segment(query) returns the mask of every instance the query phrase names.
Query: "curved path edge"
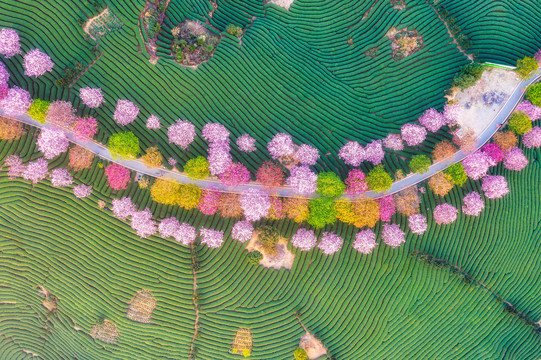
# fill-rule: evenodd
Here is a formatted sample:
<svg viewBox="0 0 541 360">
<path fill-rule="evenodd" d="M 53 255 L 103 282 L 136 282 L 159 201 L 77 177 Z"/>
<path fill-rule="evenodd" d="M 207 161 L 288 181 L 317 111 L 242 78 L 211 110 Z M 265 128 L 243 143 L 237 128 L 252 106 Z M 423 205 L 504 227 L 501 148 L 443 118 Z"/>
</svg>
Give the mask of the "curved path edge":
<svg viewBox="0 0 541 360">
<path fill-rule="evenodd" d="M 519 83 L 495 117 L 477 138 L 475 149 L 470 152 L 464 152 L 460 150 L 451 158 L 432 164 L 428 172 L 421 174 L 410 174 L 406 177 L 393 183 L 389 191 L 382 193 L 377 193 L 370 191 L 363 194 L 365 197 L 378 198 L 398 192 L 406 188 L 417 184 L 444 170 L 451 165 L 461 161 L 468 155 L 486 144 L 507 120 L 524 96 L 527 86 L 541 79 L 541 67 L 529 79 Z M 179 172 L 162 168 L 147 168 L 141 160 L 127 160 L 113 159 L 111 153 L 103 144 L 92 141 L 82 141 L 77 139 L 72 131 L 67 131 L 63 129 L 70 142 L 83 147 L 106 160 L 117 163 L 133 171 L 153 177 L 167 177 L 184 184 L 194 184 L 203 189 L 211 189 L 223 192 L 240 193 L 249 189 L 257 189 L 267 192 L 270 190 L 257 182 L 233 187 L 223 185 L 219 181 L 210 179 L 202 180 L 194 180 Z M 27 114 L 9 117 L 26 124 L 39 128 L 49 127 L 35 120 Z M 272 189 L 272 193 L 282 197 L 299 197 L 292 187 L 285 186 L 280 188 Z M 309 198 L 319 197 L 315 193 L 302 197 Z M 352 199 L 358 198 L 347 195 L 343 195 L 347 198 Z M 0 115 L 4 116 L 4 111 L 0 108 Z"/>
</svg>

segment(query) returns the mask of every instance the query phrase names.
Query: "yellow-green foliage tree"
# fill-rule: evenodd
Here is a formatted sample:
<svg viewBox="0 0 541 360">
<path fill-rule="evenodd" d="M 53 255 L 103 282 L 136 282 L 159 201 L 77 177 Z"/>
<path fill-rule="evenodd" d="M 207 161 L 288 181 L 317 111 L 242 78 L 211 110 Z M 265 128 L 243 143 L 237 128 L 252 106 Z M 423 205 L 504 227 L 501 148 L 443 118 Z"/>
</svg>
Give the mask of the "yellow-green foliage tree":
<svg viewBox="0 0 541 360">
<path fill-rule="evenodd" d="M 309 209 L 308 205 L 309 203 L 308 199 L 298 197 L 293 198 L 286 198 L 284 202 L 284 206 L 287 217 L 298 223 L 302 223 L 302 222 L 307 220 L 309 215 Z"/>
<path fill-rule="evenodd" d="M 147 149 L 146 153 L 143 157 L 142 155 L 142 160 L 147 167 L 152 168 L 156 168 L 161 166 L 163 161 L 161 152 L 160 152 L 156 146 L 154 146 Z"/>
<path fill-rule="evenodd" d="M 205 157 L 201 156 L 189 160 L 184 167 L 184 171 L 189 178 L 194 179 L 203 179 L 207 178 L 210 174 L 209 167 L 209 163 Z"/>
<path fill-rule="evenodd" d="M 167 205 L 176 205 L 179 203 L 180 191 L 181 185 L 171 179 L 163 178 L 156 179 L 151 187 L 151 196 L 153 200 L 159 203 Z"/>
<path fill-rule="evenodd" d="M 428 182 L 429 187 L 435 194 L 440 196 L 444 196 L 453 188 L 454 184 L 452 176 L 448 174 L 440 172 L 431 177 Z"/>
<path fill-rule="evenodd" d="M 359 201 L 355 201 L 353 206 L 356 218 L 354 224 L 357 227 L 361 228 L 366 226 L 370 227 L 374 227 L 379 219 L 379 205 L 377 201 L 371 198 L 367 198 Z"/>
<path fill-rule="evenodd" d="M 519 111 L 514 113 L 511 117 L 509 121 L 509 129 L 513 131 L 518 135 L 522 135 L 528 132 L 532 129 L 532 122 L 528 115 L 521 111 Z"/>
<path fill-rule="evenodd" d="M 519 75 L 522 80 L 525 80 L 529 78 L 532 74 L 532 73 L 538 69 L 539 65 L 536 59 L 535 58 L 526 56 L 526 57 L 517 61 L 517 67 L 516 71 Z"/>
<path fill-rule="evenodd" d="M 181 185 L 180 188 L 178 200 L 178 205 L 188 210 L 197 207 L 200 199 L 201 193 L 201 189 L 197 185 L 191 184 L 187 184 L 185 185 Z"/>
<path fill-rule="evenodd" d="M 378 165 L 369 171 L 367 178 L 367 182 L 370 189 L 376 192 L 384 192 L 390 190 L 393 182 L 393 180 L 388 172 L 387 174 L 383 165 Z"/>
<path fill-rule="evenodd" d="M 39 99 L 35 99 L 32 103 L 27 112 L 28 115 L 42 124 L 46 123 L 45 122 L 47 111 L 50 104 L 49 102 Z"/>
<path fill-rule="evenodd" d="M 120 132 L 112 135 L 109 140 L 108 147 L 114 159 L 120 158 L 125 159 L 131 160 L 136 158 L 140 151 L 139 139 L 131 132 Z"/>
<path fill-rule="evenodd" d="M 336 212 L 337 218 L 338 220 L 347 224 L 355 224 L 355 214 L 352 201 L 346 200 L 339 200 L 335 202 L 334 208 Z"/>
</svg>

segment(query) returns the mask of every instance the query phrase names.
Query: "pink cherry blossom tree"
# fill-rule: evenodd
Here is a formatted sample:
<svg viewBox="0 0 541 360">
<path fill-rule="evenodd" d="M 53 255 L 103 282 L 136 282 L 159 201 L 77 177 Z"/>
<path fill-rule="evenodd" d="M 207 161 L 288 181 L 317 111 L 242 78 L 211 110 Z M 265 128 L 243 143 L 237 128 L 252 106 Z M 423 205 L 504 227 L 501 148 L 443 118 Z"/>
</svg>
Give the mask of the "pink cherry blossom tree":
<svg viewBox="0 0 541 360">
<path fill-rule="evenodd" d="M 257 189 L 248 189 L 241 194 L 240 199 L 241 207 L 244 213 L 246 220 L 251 221 L 257 221 L 267 216 L 271 205 L 269 195 Z"/>
<path fill-rule="evenodd" d="M 37 49 L 33 49 L 24 55 L 24 60 L 23 65 L 25 69 L 24 74 L 27 76 L 33 76 L 37 77 L 42 75 L 48 72 L 53 70 L 54 64 L 49 56 Z"/>
<path fill-rule="evenodd" d="M 76 138 L 81 141 L 87 141 L 92 140 L 96 133 L 98 129 L 98 123 L 96 119 L 92 117 L 85 117 L 83 118 L 78 118 L 74 126 L 73 131 Z"/>
<path fill-rule="evenodd" d="M 123 100 L 119 99 L 113 116 L 117 123 L 123 126 L 127 125 L 134 121 L 137 117 L 139 113 L 139 108 L 132 102 L 128 100 Z"/>
<path fill-rule="evenodd" d="M 295 146 L 292 139 L 290 135 L 283 133 L 279 133 L 274 136 L 272 140 L 268 143 L 267 148 L 273 159 L 277 159 L 282 156 L 289 155 L 293 155 L 295 151 Z"/>
<path fill-rule="evenodd" d="M 343 244 L 343 239 L 335 233 L 329 232 L 323 232 L 318 248 L 326 255 L 330 255 L 335 253 L 339 251 Z"/>
<path fill-rule="evenodd" d="M 102 104 L 104 99 L 101 88 L 94 88 L 87 87 L 79 89 L 79 95 L 81 100 L 87 107 L 92 108 L 98 108 Z"/>
<path fill-rule="evenodd" d="M 539 62 L 541 62 L 541 49 L 539 50 L 534 54 L 534 58 Z"/>
<path fill-rule="evenodd" d="M 358 251 L 363 254 L 367 255 L 371 253 L 377 244 L 376 241 L 376 235 L 372 230 L 368 229 L 366 230 L 362 230 L 358 232 L 352 245 L 354 249 Z"/>
<path fill-rule="evenodd" d="M 201 242 L 202 244 L 206 244 L 209 248 L 218 248 L 222 245 L 223 241 L 224 233 L 223 231 L 212 230 L 210 229 L 202 228 L 201 230 L 200 228 Z"/>
<path fill-rule="evenodd" d="M 121 199 L 112 199 L 112 211 L 114 216 L 122 220 L 125 220 L 136 212 L 135 206 L 132 201 L 130 197 L 124 197 Z"/>
<path fill-rule="evenodd" d="M 503 176 L 488 176 L 483 179 L 482 188 L 481 188 L 487 198 L 491 199 L 500 198 L 509 193 L 508 184 L 506 180 Z"/>
<path fill-rule="evenodd" d="M 290 170 L 290 177 L 287 177 L 286 184 L 292 187 L 295 192 L 300 195 L 306 195 L 313 194 L 317 189 L 317 174 L 311 170 L 310 170 L 308 166 L 293 166 Z"/>
<path fill-rule="evenodd" d="M 73 177 L 69 172 L 68 170 L 64 168 L 59 168 L 61 169 L 54 169 L 51 174 L 51 182 L 53 186 L 58 187 L 65 187 L 70 186 L 73 182 Z"/>
<path fill-rule="evenodd" d="M 182 223 L 179 228 L 173 235 L 176 241 L 181 243 L 186 246 L 195 241 L 196 237 L 197 237 L 195 228 L 186 223 Z"/>
<path fill-rule="evenodd" d="M 397 224 L 384 224 L 382 232 L 382 238 L 384 242 L 388 245 L 392 247 L 397 247 L 404 243 L 405 243 L 405 234 L 400 228 Z"/>
<path fill-rule="evenodd" d="M 232 158 L 229 151 L 229 145 L 225 143 L 220 143 L 209 147 L 209 155 L 207 159 L 209 162 L 209 169 L 212 175 L 216 176 L 221 174 L 228 169 L 232 162 Z"/>
<path fill-rule="evenodd" d="M 83 198 L 87 197 L 91 195 L 93 190 L 92 186 L 88 185 L 81 184 L 79 185 L 78 185 L 73 188 L 73 192 L 76 198 Z"/>
<path fill-rule="evenodd" d="M 8 89 L 7 93 L 0 101 L 0 108 L 4 110 L 4 115 L 13 117 L 21 115 L 27 112 L 27 111 L 32 104 L 32 100 L 28 91 L 21 89 L 16 86 L 12 88 Z"/>
<path fill-rule="evenodd" d="M 483 152 L 489 155 L 495 163 L 497 163 L 501 162 L 504 158 L 504 153 L 500 147 L 495 143 L 491 143 L 484 145 L 481 150 Z"/>
<path fill-rule="evenodd" d="M 0 63 L 0 85 L 3 85 L 8 83 L 10 76 L 10 75 L 5 66 L 1 61 Z"/>
<path fill-rule="evenodd" d="M 462 161 L 463 167 L 467 176 L 473 180 L 478 180 L 486 176 L 488 172 L 489 168 L 495 164 L 494 160 L 485 152 L 478 151 L 469 155 Z"/>
<path fill-rule="evenodd" d="M 427 133 L 426 129 L 422 126 L 414 124 L 408 123 L 410 124 L 404 124 L 401 128 L 401 134 L 403 139 L 407 144 L 409 146 L 416 146 L 420 144 L 425 140 Z"/>
<path fill-rule="evenodd" d="M 52 159 L 68 150 L 69 142 L 63 131 L 57 129 L 47 128 L 43 128 L 38 137 L 37 142 L 38 147 L 39 151 L 44 154 L 45 159 Z"/>
<path fill-rule="evenodd" d="M 303 165 L 315 165 L 320 157 L 319 152 L 317 149 L 309 145 L 305 144 L 302 144 L 297 150 L 295 154 L 295 158 L 299 160 L 299 162 Z"/>
<path fill-rule="evenodd" d="M 436 206 L 433 212 L 433 216 L 435 220 L 436 224 L 448 224 L 452 223 L 457 219 L 458 211 L 455 207 L 449 204 L 445 203 L 446 204 L 441 204 Z"/>
<path fill-rule="evenodd" d="M 391 221 L 392 216 L 396 213 L 396 206 L 394 198 L 391 194 L 387 196 L 380 198 L 378 198 L 377 201 L 379 205 L 380 219 L 382 221 L 387 222 Z"/>
<path fill-rule="evenodd" d="M 49 106 L 47 111 L 46 118 L 47 123 L 63 128 L 71 129 L 77 118 L 75 112 L 75 110 L 70 102 L 58 100 L 54 100 Z"/>
<path fill-rule="evenodd" d="M 254 228 L 252 224 L 248 221 L 238 221 L 233 227 L 231 233 L 232 238 L 241 242 L 241 243 L 245 243 L 247 241 L 251 240 L 253 234 Z"/>
<path fill-rule="evenodd" d="M 8 176 L 11 180 L 12 179 L 16 178 L 22 175 L 27 167 L 23 165 L 22 158 L 16 155 L 11 155 L 6 158 L 5 163 L 9 168 L 8 172 Z"/>
<path fill-rule="evenodd" d="M 229 186 L 235 186 L 247 184 L 250 180 L 250 173 L 248 169 L 244 165 L 240 163 L 231 163 L 227 169 L 219 175 L 220 180 L 224 185 Z"/>
<path fill-rule="evenodd" d="M 515 108 L 515 112 L 523 112 L 533 121 L 539 120 L 541 117 L 541 107 L 540 107 L 533 105 L 530 101 L 526 100 L 524 100 Z"/>
<path fill-rule="evenodd" d="M 161 127 L 160 121 L 158 117 L 155 115 L 151 115 L 147 120 L 146 125 L 147 129 L 160 129 Z"/>
<path fill-rule="evenodd" d="M 482 211 L 485 207 L 485 205 L 481 195 L 477 192 L 472 192 L 464 196 L 463 201 L 464 205 L 462 207 L 462 212 L 467 215 L 478 216 Z"/>
<path fill-rule="evenodd" d="M 345 181 L 346 188 L 346 192 L 350 195 L 359 195 L 367 191 L 368 191 L 368 185 L 366 181 L 366 177 L 362 170 L 356 169 L 352 169 L 349 173 Z"/>
<path fill-rule="evenodd" d="M 456 104 L 446 104 L 444 107 L 443 117 L 446 125 L 453 125 L 457 123 L 458 119 L 462 116 L 463 110 L 463 109 L 460 105 Z"/>
<path fill-rule="evenodd" d="M 541 147 L 541 128 L 537 126 L 532 128 L 532 130 L 524 134 L 522 140 L 525 147 L 530 148 L 537 148 Z"/>
<path fill-rule="evenodd" d="M 359 166 L 365 159 L 365 152 L 364 147 L 357 142 L 353 141 L 349 141 L 341 148 L 338 154 L 339 158 L 343 160 L 345 164 L 350 165 L 355 167 Z"/>
<path fill-rule="evenodd" d="M 108 181 L 108 185 L 115 190 L 119 190 L 126 189 L 127 185 L 130 181 L 131 177 L 130 171 L 126 168 L 118 164 L 114 163 L 109 165 L 105 168 L 105 173 Z"/>
<path fill-rule="evenodd" d="M 8 94 L 9 88 L 7 84 L 4 84 L 0 83 L 0 100 L 4 99 Z M 1 105 L 0 107 L 1 109 Z"/>
<path fill-rule="evenodd" d="M 392 150 L 397 151 L 402 151 L 404 147 L 403 143 L 402 138 L 399 134 L 388 134 L 386 138 L 383 141 L 385 147 Z"/>
<path fill-rule="evenodd" d="M 298 248 L 303 251 L 308 251 L 316 246 L 317 240 L 313 230 L 308 230 L 303 228 L 299 228 L 295 234 L 291 237 L 291 242 L 293 246 Z"/>
<path fill-rule="evenodd" d="M 427 229 L 427 220 L 425 216 L 421 214 L 413 214 L 415 215 L 411 215 L 408 219 L 409 226 L 412 233 L 419 235 L 421 235 L 425 233 Z"/>
<path fill-rule="evenodd" d="M 20 48 L 19 35 L 15 30 L 4 28 L 0 29 L 0 54 L 3 54 L 7 59 L 21 53 Z"/>
<path fill-rule="evenodd" d="M 365 160 L 370 162 L 374 165 L 379 165 L 382 161 L 385 155 L 385 153 L 383 149 L 382 142 L 381 140 L 375 140 L 366 145 L 364 149 L 364 158 Z"/>
<path fill-rule="evenodd" d="M 158 226 L 158 230 L 161 237 L 165 238 L 172 237 L 180 228 L 180 224 L 177 218 L 173 217 L 172 217 L 161 220 Z"/>
<path fill-rule="evenodd" d="M 179 162 L 174 158 L 173 157 L 169 157 L 168 160 L 167 159 L 169 165 L 173 167 Z"/>
<path fill-rule="evenodd" d="M 230 134 L 228 130 L 222 124 L 216 123 L 209 123 L 204 126 L 202 130 L 202 134 L 203 138 L 211 144 L 222 143 L 229 143 L 229 138 Z"/>
<path fill-rule="evenodd" d="M 146 238 L 156 233 L 157 231 L 157 226 L 156 221 L 152 220 L 152 214 L 148 207 L 144 209 L 146 210 L 140 211 L 136 211 L 132 213 L 131 218 L 131 227 L 136 231 L 138 236 L 142 238 Z"/>
<path fill-rule="evenodd" d="M 203 214 L 208 215 L 213 215 L 218 211 L 220 199 L 220 192 L 212 188 L 204 189 L 201 194 L 200 200 L 198 204 L 198 208 Z"/>
<path fill-rule="evenodd" d="M 48 173 L 48 165 L 47 161 L 43 158 L 39 158 L 35 161 L 30 163 L 26 166 L 25 170 L 22 175 L 25 180 L 29 180 L 35 183 L 39 182 L 41 180 L 45 179 Z"/>
<path fill-rule="evenodd" d="M 252 152 L 257 150 L 256 145 L 255 147 L 256 139 L 251 136 L 248 134 L 244 134 L 238 138 L 237 139 L 236 143 L 239 149 L 244 152 Z"/>
<path fill-rule="evenodd" d="M 168 129 L 168 136 L 169 142 L 179 146 L 184 150 L 194 141 L 195 137 L 195 128 L 193 124 L 187 121 L 179 120 L 175 124 L 171 125 Z"/>
<path fill-rule="evenodd" d="M 521 149 L 514 147 L 505 154 L 504 163 L 504 168 L 514 171 L 520 171 L 524 169 L 528 165 L 529 161 L 528 160 Z"/>
<path fill-rule="evenodd" d="M 419 123 L 425 127 L 429 131 L 434 133 L 438 131 L 446 122 L 443 114 L 439 112 L 433 108 L 429 108 L 431 109 L 426 110 L 424 114 L 418 119 Z"/>
</svg>

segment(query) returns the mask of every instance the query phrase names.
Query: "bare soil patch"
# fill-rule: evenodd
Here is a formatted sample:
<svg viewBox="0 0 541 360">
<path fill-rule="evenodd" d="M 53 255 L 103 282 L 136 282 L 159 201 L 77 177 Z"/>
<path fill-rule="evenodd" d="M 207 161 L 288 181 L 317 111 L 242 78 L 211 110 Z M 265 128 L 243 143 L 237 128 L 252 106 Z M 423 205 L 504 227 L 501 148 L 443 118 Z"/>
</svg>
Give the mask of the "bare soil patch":
<svg viewBox="0 0 541 360">
<path fill-rule="evenodd" d="M 406 1 L 404 0 L 390 0 L 392 5 L 393 9 L 398 10 L 406 10 L 407 8 Z"/>
<path fill-rule="evenodd" d="M 300 340 L 299 347 L 303 348 L 306 352 L 310 360 L 315 360 L 327 354 L 327 349 L 323 345 L 321 341 L 314 336 L 308 332 L 302 336 Z"/>
<path fill-rule="evenodd" d="M 156 306 L 156 301 L 154 297 L 150 291 L 143 289 L 137 293 L 131 301 L 130 301 L 127 313 L 127 317 L 132 320 L 143 323 L 150 323 L 152 313 Z"/>
<path fill-rule="evenodd" d="M 235 339 L 233 341 L 232 347 L 229 353 L 243 355 L 246 357 L 250 355 L 253 343 L 252 335 L 249 329 L 245 328 L 240 328 L 236 333 Z"/>
<path fill-rule="evenodd" d="M 287 10 L 289 10 L 291 5 L 293 4 L 294 0 L 268 0 L 266 1 L 267 5 L 269 3 L 274 4 Z"/>
<path fill-rule="evenodd" d="M 295 256 L 287 248 L 287 240 L 281 237 L 276 246 L 276 255 L 270 255 L 266 253 L 258 239 L 259 234 L 258 231 L 254 231 L 251 239 L 248 244 L 246 248 L 249 252 L 254 251 L 259 251 L 263 255 L 263 259 L 261 260 L 259 264 L 265 267 L 277 269 L 278 270 L 283 267 L 289 270 L 292 268 Z"/>
<path fill-rule="evenodd" d="M 90 336 L 95 339 L 102 341 L 106 343 L 116 343 L 118 340 L 119 332 L 115 324 L 108 320 L 104 320 L 103 324 L 97 324 L 92 328 L 90 332 Z"/>
<path fill-rule="evenodd" d="M 420 50 L 423 46 L 423 40 L 421 35 L 415 30 L 408 30 L 408 27 L 401 30 L 397 30 L 396 27 L 391 27 L 386 34 L 386 36 L 391 42 L 392 53 L 392 57 L 395 61 L 400 60 Z"/>
<path fill-rule="evenodd" d="M 83 31 L 89 35 L 92 39 L 96 40 L 102 36 L 123 26 L 123 23 L 106 7 L 101 13 L 89 19 L 88 20 L 83 27 Z"/>
</svg>

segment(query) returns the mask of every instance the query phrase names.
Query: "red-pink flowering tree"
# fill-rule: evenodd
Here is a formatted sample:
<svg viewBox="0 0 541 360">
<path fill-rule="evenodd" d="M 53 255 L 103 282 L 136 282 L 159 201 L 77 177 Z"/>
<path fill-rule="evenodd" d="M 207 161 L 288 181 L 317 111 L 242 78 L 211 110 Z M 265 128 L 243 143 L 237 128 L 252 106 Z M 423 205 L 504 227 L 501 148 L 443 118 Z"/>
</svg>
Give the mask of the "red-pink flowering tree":
<svg viewBox="0 0 541 360">
<path fill-rule="evenodd" d="M 504 162 L 504 168 L 515 171 L 520 171 L 524 169 L 528 165 L 529 161 L 528 160 L 521 149 L 514 147 L 505 154 Z"/>
<path fill-rule="evenodd" d="M 232 158 L 229 151 L 229 144 L 225 143 L 217 143 L 210 146 L 208 151 L 209 155 L 207 159 L 209 163 L 209 169 L 211 174 L 215 176 L 219 175 L 226 171 L 232 162 Z"/>
<path fill-rule="evenodd" d="M 255 189 L 248 189 L 241 194 L 240 199 L 241 207 L 244 213 L 246 220 L 251 221 L 257 221 L 267 216 L 271 205 L 269 195 L 259 190 Z"/>
<path fill-rule="evenodd" d="M 343 244 L 343 239 L 335 233 L 329 232 L 323 232 L 318 248 L 326 255 L 330 255 L 335 253 L 339 251 Z"/>
<path fill-rule="evenodd" d="M 256 145 L 255 147 L 256 139 L 251 136 L 248 134 L 244 134 L 238 138 L 237 139 L 236 143 L 239 149 L 240 150 L 244 152 L 252 152 L 257 150 Z"/>
<path fill-rule="evenodd" d="M 523 112 L 533 121 L 539 120 L 541 117 L 541 107 L 533 105 L 530 101 L 526 100 L 524 100 L 515 108 L 515 112 Z"/>
<path fill-rule="evenodd" d="M 20 48 L 19 36 L 16 31 L 12 29 L 2 28 L 0 31 L 0 54 L 3 54 L 7 59 L 21 53 Z"/>
<path fill-rule="evenodd" d="M 245 243 L 245 242 L 250 240 L 252 237 L 254 229 L 253 225 L 248 221 L 238 221 L 233 227 L 231 233 L 232 238 L 241 242 L 241 243 Z"/>
<path fill-rule="evenodd" d="M 147 129 L 160 129 L 161 127 L 160 121 L 157 115 L 151 115 L 147 120 L 146 125 Z"/>
<path fill-rule="evenodd" d="M 534 58 L 539 62 L 541 62 L 541 49 L 534 54 Z"/>
<path fill-rule="evenodd" d="M 391 194 L 387 196 L 380 198 L 378 198 L 377 201 L 379 205 L 380 219 L 382 221 L 387 222 L 391 221 L 392 216 L 396 213 L 396 206 L 394 198 Z"/>
<path fill-rule="evenodd" d="M 364 158 L 365 160 L 370 162 L 374 165 L 379 165 L 382 161 L 385 155 L 385 153 L 383 149 L 382 142 L 381 140 L 375 140 L 366 145 L 364 149 Z"/>
<path fill-rule="evenodd" d="M 173 217 L 172 217 L 161 220 L 158 226 L 158 230 L 161 237 L 165 238 L 172 237 L 180 228 L 180 224 L 177 218 Z"/>
<path fill-rule="evenodd" d="M 47 161 L 43 158 L 39 158 L 35 161 L 30 163 L 26 166 L 25 170 L 22 175 L 25 180 L 29 180 L 35 183 L 39 182 L 41 180 L 45 179 L 48 173 L 48 165 Z"/>
<path fill-rule="evenodd" d="M 92 187 L 93 186 L 81 184 L 79 185 L 78 185 L 73 188 L 73 192 L 76 198 L 84 198 L 90 196 L 93 190 Z"/>
<path fill-rule="evenodd" d="M 480 214 L 485 207 L 484 201 L 481 196 L 478 192 L 472 192 L 464 196 L 463 201 L 464 205 L 462 207 L 462 212 L 467 215 L 476 216 Z"/>
<path fill-rule="evenodd" d="M 425 216 L 421 214 L 413 214 L 415 215 L 411 215 L 408 219 L 408 222 L 411 232 L 418 235 L 421 235 L 425 233 L 427 229 L 427 220 Z"/>
<path fill-rule="evenodd" d="M 29 108 L 32 104 L 32 100 L 28 91 L 21 89 L 16 86 L 12 88 L 8 89 L 7 93 L 0 101 L 0 108 L 4 110 L 4 115 L 13 117 L 21 115 L 27 112 Z"/>
<path fill-rule="evenodd" d="M 446 125 L 452 125 L 456 124 L 458 120 L 461 116 L 463 112 L 463 109 L 460 105 L 456 104 L 446 104 L 444 107 L 443 117 Z"/>
<path fill-rule="evenodd" d="M 8 175 L 9 179 L 13 179 L 22 175 L 27 167 L 23 165 L 22 159 L 19 156 L 15 155 L 11 155 L 7 157 L 5 161 L 5 165 L 9 166 Z"/>
<path fill-rule="evenodd" d="M 8 83 L 10 76 L 10 75 L 5 66 L 1 61 L 0 63 L 0 85 L 4 85 Z"/>
<path fill-rule="evenodd" d="M 360 165 L 365 159 L 365 152 L 364 147 L 357 142 L 353 141 L 349 141 L 341 148 L 338 154 L 339 158 L 343 160 L 345 164 L 350 165 L 356 167 Z"/>
<path fill-rule="evenodd" d="M 299 162 L 303 165 L 315 165 L 320 157 L 319 153 L 317 149 L 309 145 L 305 144 L 302 144 L 297 150 L 295 154 L 295 158 L 299 160 Z"/>
<path fill-rule="evenodd" d="M 8 94 L 9 89 L 8 85 L 4 83 L 5 84 L 0 84 L 0 100 L 4 99 Z M 1 105 L 0 107 L 1 109 Z"/>
<path fill-rule="evenodd" d="M 73 125 L 77 118 L 75 112 L 75 110 L 70 102 L 58 100 L 51 102 L 48 108 L 46 116 L 46 120 L 48 124 L 56 125 L 56 126 L 70 129 Z"/>
<path fill-rule="evenodd" d="M 384 144 L 385 147 L 395 151 L 399 151 L 403 150 L 404 147 L 401 135 L 397 134 L 388 134 L 386 138 L 383 140 Z"/>
<path fill-rule="evenodd" d="M 222 245 L 223 241 L 224 233 L 223 231 L 212 230 L 210 229 L 202 228 L 201 230 L 200 228 L 201 242 L 202 244 L 206 244 L 209 248 L 218 248 Z"/>
<path fill-rule="evenodd" d="M 288 177 L 286 181 L 287 185 L 291 186 L 296 193 L 300 195 L 306 195 L 313 194 L 317 189 L 317 174 L 310 170 L 308 166 L 293 166 L 290 170 L 290 177 Z"/>
<path fill-rule="evenodd" d="M 495 165 L 494 160 L 487 154 L 483 152 L 478 151 L 466 157 L 462 162 L 464 170 L 467 176 L 473 180 L 478 180 L 486 176 L 488 171 L 491 166 Z"/>
<path fill-rule="evenodd" d="M 69 172 L 67 169 L 61 168 L 59 169 L 54 169 L 51 174 L 51 182 L 53 186 L 58 187 L 65 187 L 70 186 L 73 182 L 73 177 Z"/>
<path fill-rule="evenodd" d="M 488 176 L 483 179 L 482 188 L 481 188 L 487 198 L 491 199 L 500 198 L 509 193 L 508 184 L 506 180 L 503 176 Z"/>
<path fill-rule="evenodd" d="M 346 192 L 350 195 L 359 195 L 367 191 L 368 191 L 368 185 L 366 181 L 366 176 L 360 169 L 354 169 L 349 172 L 348 176 L 345 181 L 346 188 Z"/>
<path fill-rule="evenodd" d="M 404 124 L 401 128 L 401 134 L 404 141 L 406 142 L 408 146 L 416 146 L 420 144 L 425 140 L 427 133 L 426 129 L 422 126 L 415 124 L 408 123 L 410 124 Z"/>
<path fill-rule="evenodd" d="M 500 147 L 495 143 L 488 143 L 490 144 L 486 144 L 482 147 L 481 151 L 487 154 L 493 159 L 495 163 L 497 163 L 501 162 L 504 158 L 504 153 Z"/>
<path fill-rule="evenodd" d="M 98 123 L 96 119 L 92 117 L 85 117 L 83 118 L 78 118 L 74 126 L 73 132 L 76 138 L 81 141 L 87 141 L 92 140 L 97 131 L 98 127 Z"/>
<path fill-rule="evenodd" d="M 313 230 L 308 230 L 303 228 L 299 228 L 296 233 L 292 237 L 291 242 L 293 246 L 298 248 L 303 251 L 308 251 L 315 247 L 317 242 L 317 239 L 315 235 Z"/>
<path fill-rule="evenodd" d="M 132 102 L 128 100 L 121 100 L 119 99 L 113 116 L 117 123 L 124 126 L 134 121 L 137 117 L 139 113 L 139 108 Z"/>
<path fill-rule="evenodd" d="M 530 148 L 537 148 L 541 147 L 541 128 L 537 126 L 532 128 L 532 130 L 524 134 L 522 140 L 525 147 Z"/>
<path fill-rule="evenodd" d="M 177 242 L 179 242 L 186 246 L 195 241 L 196 237 L 197 237 L 196 230 L 194 227 L 186 223 L 182 223 L 179 228 L 178 231 L 173 234 L 173 236 Z"/>
<path fill-rule="evenodd" d="M 131 227 L 136 231 L 138 236 L 142 238 L 146 238 L 156 233 L 157 231 L 157 226 L 156 221 L 152 220 L 152 214 L 148 207 L 144 209 L 146 210 L 140 211 L 136 211 L 132 213 L 131 220 Z"/>
<path fill-rule="evenodd" d="M 388 245 L 392 247 L 397 247 L 404 243 L 405 243 L 405 232 L 403 232 L 397 224 L 384 224 L 382 232 L 382 238 L 384 242 Z"/>
<path fill-rule="evenodd" d="M 112 211 L 114 216 L 122 220 L 125 220 L 136 212 L 135 206 L 132 201 L 130 197 L 124 197 L 121 199 L 112 199 Z"/>
<path fill-rule="evenodd" d="M 214 189 L 210 188 L 203 190 L 198 204 L 198 208 L 203 214 L 207 215 L 211 215 L 215 214 L 218 210 L 220 201 L 220 192 Z"/>
<path fill-rule="evenodd" d="M 248 169 L 244 165 L 240 163 L 231 163 L 227 169 L 219 175 L 220 180 L 224 185 L 229 186 L 235 186 L 247 184 L 250 180 L 250 173 Z"/>
<path fill-rule="evenodd" d="M 376 235 L 372 230 L 368 229 L 366 230 L 362 230 L 357 233 L 355 240 L 352 245 L 354 249 L 358 251 L 363 254 L 367 255 L 371 253 L 377 244 L 376 241 Z"/>
<path fill-rule="evenodd" d="M 273 159 L 277 159 L 282 156 L 289 155 L 293 155 L 295 151 L 295 146 L 292 139 L 290 135 L 283 133 L 277 133 L 273 138 L 267 145 L 267 148 Z"/>
<path fill-rule="evenodd" d="M 264 186 L 271 188 L 279 187 L 283 185 L 285 180 L 285 174 L 283 168 L 278 164 L 271 161 L 266 161 L 261 165 L 256 174 L 256 180 Z"/>
<path fill-rule="evenodd" d="M 443 114 L 439 112 L 433 108 L 429 108 L 431 109 L 426 110 L 424 114 L 418 119 L 419 123 L 425 127 L 428 131 L 436 133 L 446 122 Z"/>
<path fill-rule="evenodd" d="M 79 95 L 81 100 L 87 107 L 91 108 L 95 108 L 99 107 L 102 103 L 104 99 L 101 88 L 94 88 L 86 87 L 79 90 Z"/>
<path fill-rule="evenodd" d="M 458 210 L 453 206 L 449 204 L 445 203 L 446 204 L 441 204 L 436 206 L 433 212 L 433 216 L 435 220 L 436 224 L 449 224 L 454 222 L 457 218 Z"/>
<path fill-rule="evenodd" d="M 53 70 L 54 64 L 49 56 L 37 49 L 33 49 L 24 55 L 24 60 L 23 65 L 25 69 L 24 74 L 27 76 L 33 76 L 37 77 L 42 75 L 48 72 Z"/>
<path fill-rule="evenodd" d="M 108 185 L 115 190 L 126 189 L 127 185 L 130 181 L 131 177 L 130 171 L 126 168 L 118 164 L 114 163 L 109 165 L 105 169 L 105 173 L 108 181 Z"/>
<path fill-rule="evenodd" d="M 168 136 L 169 142 L 179 146 L 184 150 L 194 141 L 195 135 L 195 128 L 193 124 L 187 121 L 179 120 L 175 124 L 171 125 L 168 129 Z"/>
<path fill-rule="evenodd" d="M 44 154 L 45 159 L 52 159 L 68 150 L 69 142 L 63 131 L 57 129 L 47 128 L 43 128 L 37 140 L 38 149 Z"/>
<path fill-rule="evenodd" d="M 202 130 L 202 134 L 203 138 L 211 144 L 224 143 L 229 143 L 229 138 L 230 134 L 228 130 L 222 124 L 216 123 L 209 123 L 204 126 Z"/>
</svg>

